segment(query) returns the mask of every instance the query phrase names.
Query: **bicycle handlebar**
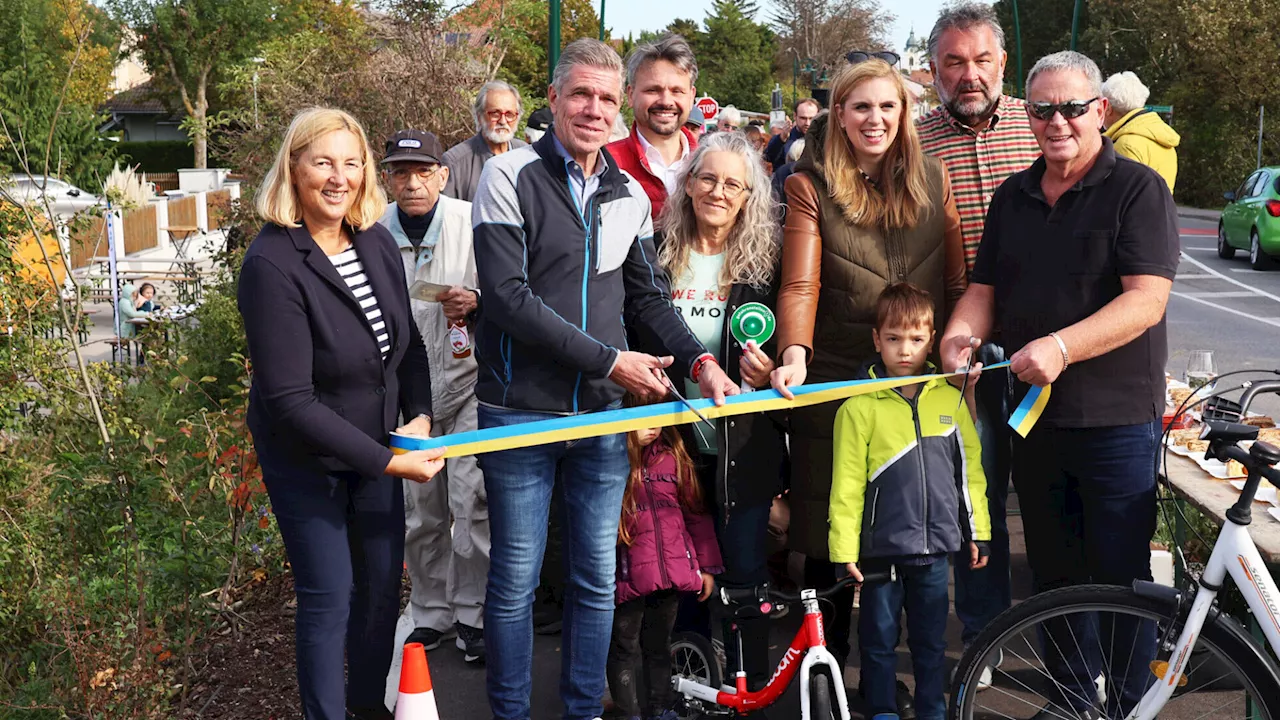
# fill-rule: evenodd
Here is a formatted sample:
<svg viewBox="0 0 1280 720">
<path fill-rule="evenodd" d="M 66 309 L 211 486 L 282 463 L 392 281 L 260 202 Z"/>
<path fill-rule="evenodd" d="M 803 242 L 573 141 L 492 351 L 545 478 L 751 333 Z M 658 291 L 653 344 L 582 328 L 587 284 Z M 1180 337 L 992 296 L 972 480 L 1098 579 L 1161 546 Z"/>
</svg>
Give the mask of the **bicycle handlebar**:
<svg viewBox="0 0 1280 720">
<path fill-rule="evenodd" d="M 1280 449 L 1265 442 L 1257 441 L 1258 427 L 1216 420 L 1208 420 L 1200 438 L 1211 441 L 1206 455 L 1224 462 L 1235 460 L 1247 470 L 1248 475 L 1239 500 L 1227 513 L 1227 518 L 1239 525 L 1248 525 L 1251 520 L 1251 506 L 1261 481 L 1264 477 L 1274 484 L 1280 485 L 1280 469 L 1273 467 L 1280 459 Z M 1256 440 L 1247 451 L 1237 444 L 1243 440 Z M 1247 409 L 1247 402 L 1242 402 L 1241 407 Z"/>
<path fill-rule="evenodd" d="M 721 587 L 718 595 L 721 603 L 727 606 L 761 602 L 772 600 L 780 603 L 797 602 L 808 599 L 811 592 L 813 599 L 827 598 L 853 585 L 874 582 L 894 582 L 897 578 L 896 568 L 891 567 L 889 571 L 876 573 L 865 573 L 862 582 L 849 576 L 837 582 L 829 588 L 822 590 L 802 590 L 797 593 L 787 593 L 773 588 L 767 583 L 749 588 L 729 588 Z"/>
<path fill-rule="evenodd" d="M 1275 392 L 1280 392 L 1280 381 L 1260 381 L 1256 382 L 1252 382 L 1245 390 L 1241 396 L 1239 403 L 1241 407 L 1241 418 L 1246 417 L 1249 407 L 1255 396 L 1262 393 Z"/>
</svg>

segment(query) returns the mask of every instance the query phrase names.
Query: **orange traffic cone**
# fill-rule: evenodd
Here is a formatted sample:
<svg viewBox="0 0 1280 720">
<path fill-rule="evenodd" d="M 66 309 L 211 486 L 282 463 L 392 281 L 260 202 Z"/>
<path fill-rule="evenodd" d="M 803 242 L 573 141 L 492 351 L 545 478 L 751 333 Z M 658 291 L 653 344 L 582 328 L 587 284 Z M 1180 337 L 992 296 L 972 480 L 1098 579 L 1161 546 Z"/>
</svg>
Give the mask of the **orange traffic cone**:
<svg viewBox="0 0 1280 720">
<path fill-rule="evenodd" d="M 440 720 L 435 701 L 424 646 L 420 643 L 411 643 L 404 646 L 399 691 L 395 711 L 395 720 Z"/>
</svg>

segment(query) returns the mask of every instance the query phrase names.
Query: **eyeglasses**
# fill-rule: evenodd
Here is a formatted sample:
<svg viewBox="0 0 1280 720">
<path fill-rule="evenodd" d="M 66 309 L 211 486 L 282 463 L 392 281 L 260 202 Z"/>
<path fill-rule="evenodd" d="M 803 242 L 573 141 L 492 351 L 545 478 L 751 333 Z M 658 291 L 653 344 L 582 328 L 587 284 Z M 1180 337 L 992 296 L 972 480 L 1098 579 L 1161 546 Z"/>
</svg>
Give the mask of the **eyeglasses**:
<svg viewBox="0 0 1280 720">
<path fill-rule="evenodd" d="M 1051 120 L 1055 114 L 1060 113 L 1066 121 L 1083 115 L 1092 103 L 1100 99 L 1098 96 L 1088 100 L 1072 100 L 1057 104 L 1044 102 L 1027 103 L 1028 112 L 1034 118 L 1045 121 Z"/>
<path fill-rule="evenodd" d="M 724 196 L 729 199 L 735 199 L 750 188 L 735 180 L 731 179 L 722 181 L 710 174 L 704 174 L 695 177 L 698 189 L 703 192 L 709 193 L 714 191 L 717 186 L 722 186 Z"/>
<path fill-rule="evenodd" d="M 519 120 L 520 114 L 517 112 L 511 111 L 491 110 L 486 113 L 489 120 L 497 122 L 504 120 L 510 123 L 513 123 Z"/>
<path fill-rule="evenodd" d="M 430 180 L 439 172 L 440 165 L 430 165 L 428 166 L 421 166 L 412 168 L 408 167 L 394 167 L 389 171 L 389 175 L 397 181 L 402 182 L 408 181 L 410 177 L 417 177 L 418 180 L 424 183 Z"/>
<path fill-rule="evenodd" d="M 852 64 L 856 64 L 873 59 L 880 59 L 892 66 L 896 66 L 900 62 L 900 57 L 897 53 L 890 51 L 867 52 L 865 51 L 853 51 L 846 54 L 845 58 Z"/>
</svg>

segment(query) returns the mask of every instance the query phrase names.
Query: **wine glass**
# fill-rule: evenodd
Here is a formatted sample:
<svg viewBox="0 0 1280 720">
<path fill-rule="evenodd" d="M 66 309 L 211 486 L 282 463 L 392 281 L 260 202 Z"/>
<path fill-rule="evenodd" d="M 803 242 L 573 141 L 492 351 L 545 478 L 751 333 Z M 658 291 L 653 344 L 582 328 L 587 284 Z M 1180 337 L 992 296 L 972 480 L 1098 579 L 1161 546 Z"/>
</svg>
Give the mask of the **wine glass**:
<svg viewBox="0 0 1280 720">
<path fill-rule="evenodd" d="M 1186 382 L 1194 390 L 1210 385 L 1216 380 L 1218 374 L 1215 365 L 1212 351 L 1200 350 L 1192 351 L 1189 355 L 1186 373 Z"/>
</svg>

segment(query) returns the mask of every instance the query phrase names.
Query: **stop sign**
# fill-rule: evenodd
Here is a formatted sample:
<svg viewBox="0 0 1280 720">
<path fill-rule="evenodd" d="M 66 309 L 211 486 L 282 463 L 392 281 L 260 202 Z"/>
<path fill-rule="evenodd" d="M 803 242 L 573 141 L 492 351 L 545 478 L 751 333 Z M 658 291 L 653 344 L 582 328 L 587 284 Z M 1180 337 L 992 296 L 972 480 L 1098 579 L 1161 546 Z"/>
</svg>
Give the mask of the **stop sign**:
<svg viewBox="0 0 1280 720">
<path fill-rule="evenodd" d="M 696 105 L 703 115 L 705 120 L 709 121 L 714 119 L 718 113 L 719 109 L 719 105 L 715 99 L 709 96 L 705 96 L 700 98 L 696 101 Z"/>
</svg>

